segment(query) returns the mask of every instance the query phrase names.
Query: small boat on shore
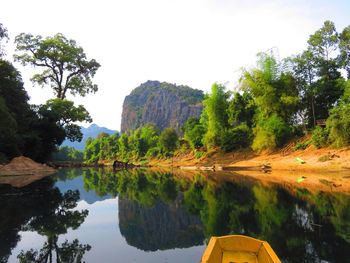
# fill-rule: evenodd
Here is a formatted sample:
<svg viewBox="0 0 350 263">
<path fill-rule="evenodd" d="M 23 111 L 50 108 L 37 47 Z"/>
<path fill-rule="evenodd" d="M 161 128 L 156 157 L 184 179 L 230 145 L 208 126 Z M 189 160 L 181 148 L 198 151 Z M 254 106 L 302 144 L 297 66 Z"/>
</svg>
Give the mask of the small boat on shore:
<svg viewBox="0 0 350 263">
<path fill-rule="evenodd" d="M 266 241 L 262 241 L 257 239 L 246 236 L 240 235 L 227 235 L 229 236 L 215 237 L 211 237 L 210 241 L 201 259 L 201 263 L 281 263 L 278 257 L 271 247 Z"/>
</svg>

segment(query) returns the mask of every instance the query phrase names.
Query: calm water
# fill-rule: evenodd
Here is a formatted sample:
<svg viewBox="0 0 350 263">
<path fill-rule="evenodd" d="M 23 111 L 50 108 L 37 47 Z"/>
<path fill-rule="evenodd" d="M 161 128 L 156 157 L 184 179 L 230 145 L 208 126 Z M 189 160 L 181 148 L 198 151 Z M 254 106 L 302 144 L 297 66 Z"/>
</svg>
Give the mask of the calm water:
<svg viewBox="0 0 350 263">
<path fill-rule="evenodd" d="M 63 262 L 198 262 L 211 235 L 242 234 L 266 240 L 270 243 L 283 262 L 350 262 L 350 197 L 343 194 L 311 193 L 303 188 L 288 190 L 275 186 L 265 186 L 253 180 L 248 180 L 234 174 L 230 175 L 233 180 L 211 180 L 209 176 L 198 175 L 192 180 L 178 178 L 169 173 L 140 170 L 114 172 L 110 170 L 87 169 L 62 170 L 54 176 L 43 179 L 23 188 L 18 189 L 5 185 L 0 185 L 0 262 L 56 262 L 57 257 Z"/>
</svg>

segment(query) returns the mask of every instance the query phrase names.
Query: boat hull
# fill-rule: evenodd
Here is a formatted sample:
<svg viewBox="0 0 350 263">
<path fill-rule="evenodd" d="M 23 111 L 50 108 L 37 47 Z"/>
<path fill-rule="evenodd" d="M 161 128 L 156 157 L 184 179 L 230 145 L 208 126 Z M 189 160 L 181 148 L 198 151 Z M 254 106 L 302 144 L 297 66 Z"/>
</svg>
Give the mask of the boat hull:
<svg viewBox="0 0 350 263">
<path fill-rule="evenodd" d="M 227 236 L 217 237 L 212 237 L 201 259 L 201 263 L 279 263 L 281 262 L 269 244 L 265 241 L 263 241 L 249 237 L 240 235 L 231 235 Z"/>
</svg>

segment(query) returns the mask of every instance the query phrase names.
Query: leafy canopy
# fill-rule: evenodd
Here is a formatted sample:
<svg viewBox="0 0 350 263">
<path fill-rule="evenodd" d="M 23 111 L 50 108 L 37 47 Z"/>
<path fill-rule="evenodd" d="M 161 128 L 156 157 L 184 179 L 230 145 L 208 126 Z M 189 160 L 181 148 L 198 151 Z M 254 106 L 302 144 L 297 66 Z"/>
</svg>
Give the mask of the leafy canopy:
<svg viewBox="0 0 350 263">
<path fill-rule="evenodd" d="M 78 46 L 74 40 L 67 39 L 65 36 L 59 33 L 51 37 L 44 38 L 40 35 L 36 36 L 30 34 L 22 33 L 15 38 L 17 54 L 14 55 L 15 60 L 20 62 L 24 65 L 31 65 L 35 67 L 42 68 L 42 71 L 36 74 L 32 77 L 32 81 L 42 86 L 50 85 L 57 97 L 65 100 L 67 91 L 74 95 L 84 96 L 89 93 L 95 93 L 98 89 L 97 85 L 92 83 L 92 78 L 101 65 L 94 59 L 88 60 L 82 48 Z"/>
<path fill-rule="evenodd" d="M 81 141 L 83 135 L 82 134 L 79 126 L 73 123 L 78 121 L 81 122 L 83 121 L 92 122 L 92 120 L 89 114 L 82 104 L 77 107 L 74 106 L 74 102 L 68 100 L 56 99 L 47 100 L 46 104 L 42 105 L 39 110 L 39 113 L 46 116 L 49 116 L 50 119 L 65 130 L 66 138 L 72 141 Z"/>
</svg>

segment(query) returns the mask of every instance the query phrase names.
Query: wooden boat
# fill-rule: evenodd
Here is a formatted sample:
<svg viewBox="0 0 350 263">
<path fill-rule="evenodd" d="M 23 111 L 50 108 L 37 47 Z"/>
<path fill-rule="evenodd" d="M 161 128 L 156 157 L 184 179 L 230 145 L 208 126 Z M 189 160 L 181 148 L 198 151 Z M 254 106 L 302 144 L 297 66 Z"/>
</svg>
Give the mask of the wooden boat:
<svg viewBox="0 0 350 263">
<path fill-rule="evenodd" d="M 227 235 L 229 236 L 216 237 L 212 237 L 201 259 L 201 263 L 281 263 L 281 262 L 271 247 L 266 241 L 262 241 L 257 239 L 245 236 L 239 235 Z"/>
</svg>

